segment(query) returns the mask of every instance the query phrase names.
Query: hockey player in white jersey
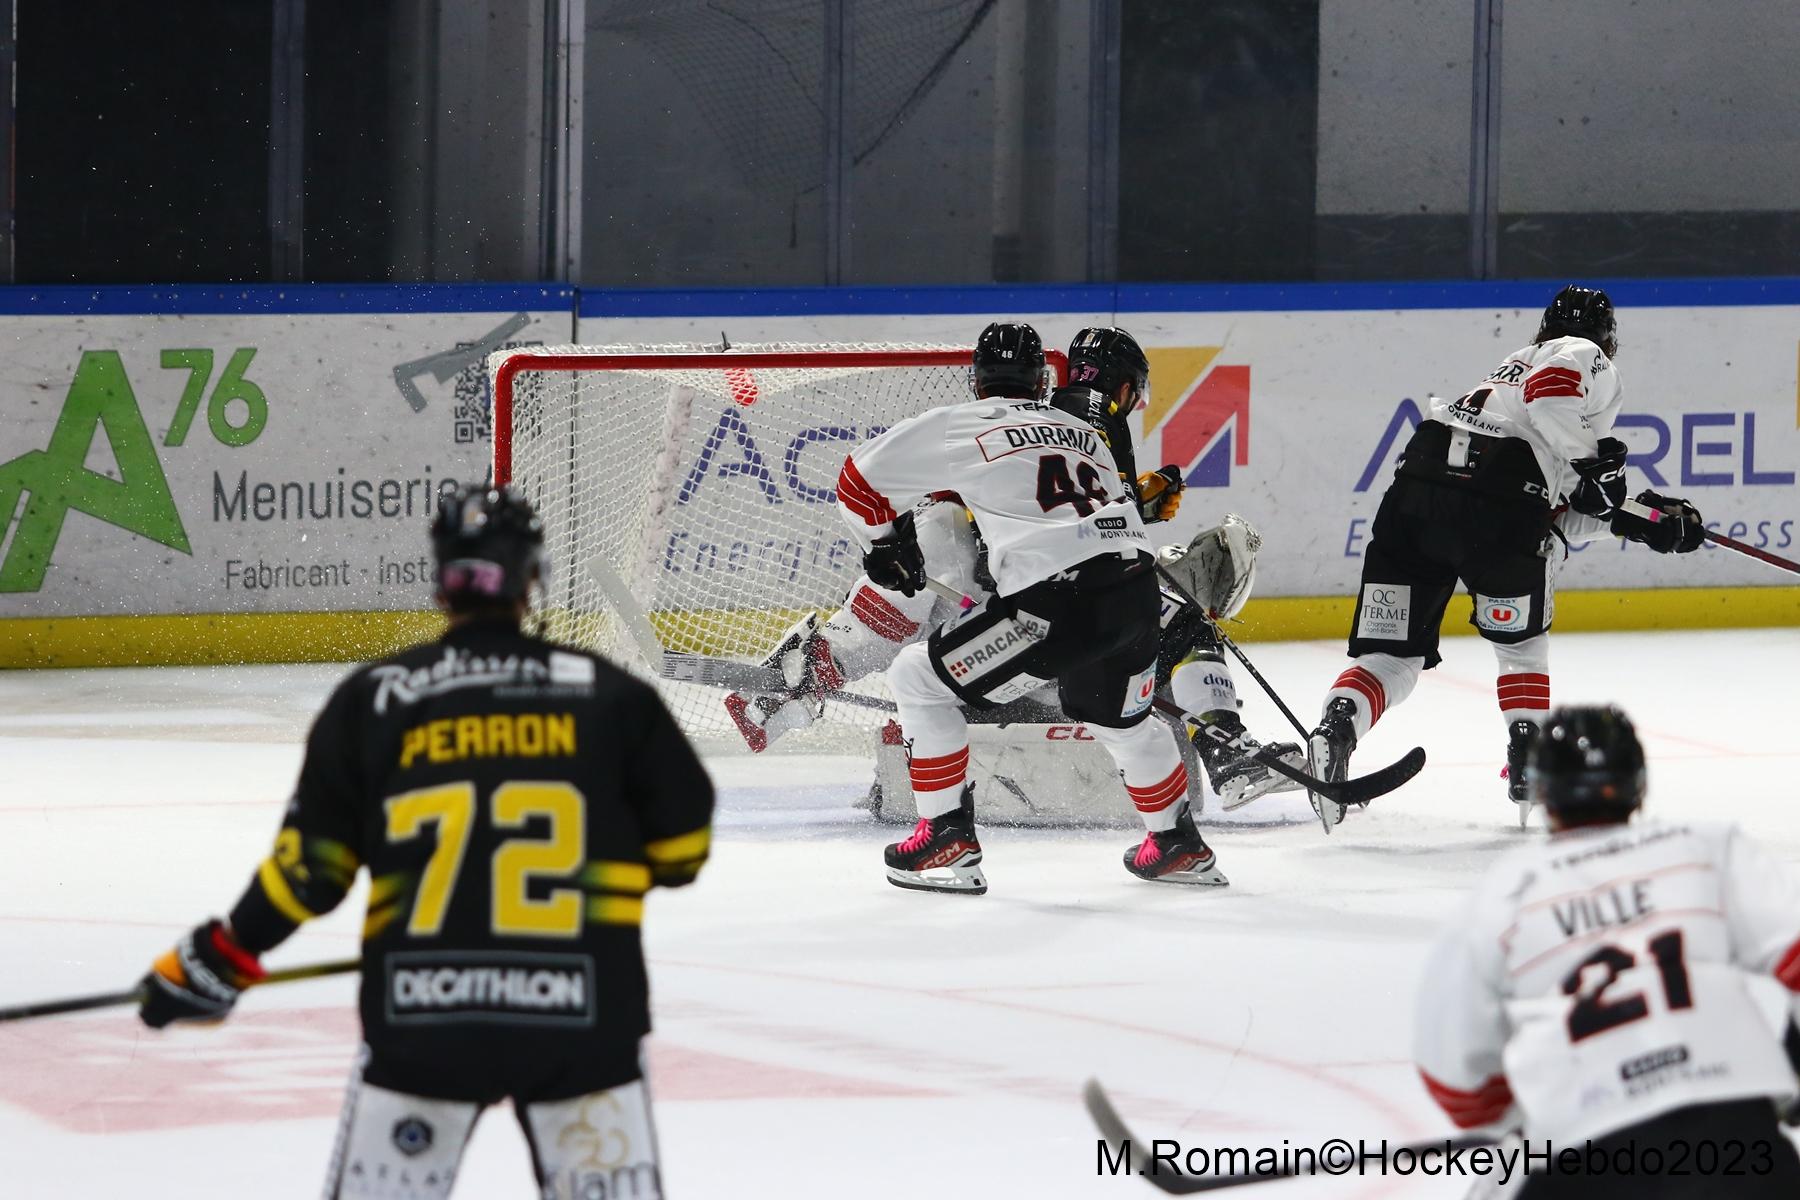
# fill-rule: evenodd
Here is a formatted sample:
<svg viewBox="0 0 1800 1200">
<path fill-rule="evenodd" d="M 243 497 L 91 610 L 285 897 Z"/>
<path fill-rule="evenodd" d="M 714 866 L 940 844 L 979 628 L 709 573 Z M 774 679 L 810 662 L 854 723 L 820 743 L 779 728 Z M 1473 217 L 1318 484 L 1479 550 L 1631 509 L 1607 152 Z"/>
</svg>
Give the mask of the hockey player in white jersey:
<svg viewBox="0 0 1800 1200">
<path fill-rule="evenodd" d="M 962 707 L 1005 703 L 1055 681 L 1064 713 L 1086 724 L 1112 755 L 1149 832 L 1142 843 L 1125 854 L 1126 869 L 1144 879 L 1218 885 L 1226 882 L 1186 810 L 1187 777 L 1173 730 L 1150 717 L 1158 663 L 1159 595 L 1137 497 L 1121 475 L 1131 468 L 1128 416 L 1148 392 L 1148 361 L 1134 339 L 1120 329 L 1087 329 L 1078 334 L 1069 351 L 1071 383 L 1043 402 L 984 400 L 943 408 L 908 419 L 861 446 L 847 458 L 838 482 L 838 502 L 866 550 L 865 571 L 879 585 L 910 595 L 925 589 L 926 570 L 908 510 L 922 496 L 953 489 L 975 518 L 988 547 L 995 594 L 900 651 L 888 673 L 910 754 L 910 776 L 920 819 L 912 835 L 886 849 L 888 878 L 900 887 L 980 894 L 986 890 L 967 774 L 968 738 Z"/>
<path fill-rule="evenodd" d="M 853 583 L 842 607 L 822 622 L 811 612 L 786 633 L 766 663 L 781 670 L 788 687 L 777 693 L 726 695 L 725 707 L 751 750 L 758 753 L 785 733 L 810 726 L 821 715 L 827 697 L 847 683 L 887 669 L 903 646 L 920 639 L 959 611 L 959 606 L 924 589 L 909 595 L 880 586 L 864 574 Z M 1040 335 L 1028 324 L 994 321 L 981 331 L 973 352 L 969 383 L 975 398 L 1037 403 L 1048 394 L 1050 377 Z M 910 511 L 914 533 L 931 575 L 979 601 L 988 597 L 991 581 L 980 567 L 976 532 L 962 503 L 949 497 L 924 499 Z"/>
<path fill-rule="evenodd" d="M 1553 615 L 1555 572 L 1569 543 L 1614 534 L 1662 553 L 1687 553 L 1701 546 L 1705 526 L 1689 502 L 1644 490 L 1636 500 L 1663 515 L 1653 522 L 1624 510 L 1626 446 L 1610 434 L 1621 405 L 1614 312 L 1605 292 L 1570 284 L 1547 306 L 1534 342 L 1508 356 L 1477 388 L 1451 402 L 1433 396 L 1429 414 L 1412 436 L 1377 512 L 1364 558 L 1348 653 L 1356 660 L 1331 686 L 1309 747 L 1317 775 L 1334 782 L 1346 778 L 1351 750 L 1383 713 L 1408 697 L 1422 672 L 1438 664 L 1439 624 L 1460 579 L 1474 600 L 1470 621 L 1497 654 L 1497 703 L 1509 733 L 1505 773 L 1522 821 L 1529 808 L 1521 771 L 1526 746 L 1550 705 L 1548 634 Z M 1343 807 L 1315 794 L 1313 802 L 1328 830 L 1343 818 Z"/>
<path fill-rule="evenodd" d="M 1243 518 L 1229 516 L 1219 525 L 1203 531 L 1186 547 L 1164 546 L 1157 555 L 1179 576 L 1206 611 L 1163 588 L 1157 687 L 1167 688 L 1177 704 L 1203 719 L 1190 733 L 1211 786 L 1228 811 L 1267 793 L 1299 786 L 1252 757 L 1263 745 L 1248 733 L 1239 714 L 1235 686 L 1213 621 L 1237 615 L 1252 592 L 1260 537 Z M 851 586 L 844 606 L 822 621 L 810 612 L 785 634 L 765 663 L 783 672 L 786 687 L 777 693 L 728 693 L 724 705 L 752 752 L 761 752 L 785 733 L 810 726 L 822 713 L 828 696 L 850 682 L 887 669 L 905 645 L 923 639 L 961 609 L 927 590 L 910 596 L 879 586 L 864 574 Z M 928 573 L 981 603 L 993 590 L 979 536 L 960 500 L 927 498 L 910 511 Z M 1050 377 L 1040 336 L 1029 324 L 996 322 L 983 329 L 974 348 L 970 384 L 976 398 L 1035 402 L 1046 396 Z M 1167 467 L 1136 477 L 1140 516 L 1149 524 L 1174 518 L 1184 490 L 1178 469 Z M 1304 751 L 1295 743 L 1272 743 L 1267 749 L 1297 768 L 1304 765 Z"/>
<path fill-rule="evenodd" d="M 1525 778 L 1547 813 L 1552 835 L 1502 857 L 1447 926 L 1428 958 L 1416 1009 L 1415 1059 L 1428 1091 L 1459 1127 L 1521 1128 L 1532 1149 L 1574 1147 L 1584 1176 L 1539 1161 L 1520 1195 L 1524 1200 L 1800 1197 L 1800 1158 L 1779 1129 L 1776 1110 L 1800 1088 L 1779 1037 L 1750 993 L 1752 977 L 1771 978 L 1787 990 L 1790 1010 L 1800 990 L 1800 890 L 1789 873 L 1740 830 L 1729 825 L 1632 820 L 1646 792 L 1645 756 L 1630 721 L 1615 707 L 1572 707 L 1554 711 L 1530 747 Z M 1621 1176 L 1622 1152 L 1635 1158 L 1637 1175 Z M 1654 1148 L 1662 1167 L 1645 1169 Z"/>
</svg>

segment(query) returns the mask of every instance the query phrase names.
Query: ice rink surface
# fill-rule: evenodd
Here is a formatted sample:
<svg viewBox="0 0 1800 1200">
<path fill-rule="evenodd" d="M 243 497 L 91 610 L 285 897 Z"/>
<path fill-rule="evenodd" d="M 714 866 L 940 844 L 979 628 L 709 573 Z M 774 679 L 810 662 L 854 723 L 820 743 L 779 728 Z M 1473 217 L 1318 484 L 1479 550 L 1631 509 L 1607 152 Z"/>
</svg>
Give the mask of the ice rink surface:
<svg viewBox="0 0 1800 1200">
<path fill-rule="evenodd" d="M 1144 1180 L 1097 1177 L 1096 1138 L 1077 1097 L 1085 1078 L 1100 1076 L 1140 1133 L 1203 1147 L 1311 1145 L 1332 1137 L 1408 1140 L 1448 1131 L 1408 1064 L 1409 1027 L 1424 943 L 1485 864 L 1524 837 L 1496 776 L 1504 748 L 1489 651 L 1475 639 L 1454 639 L 1440 668 L 1364 742 L 1352 770 L 1369 770 L 1422 743 L 1432 757 L 1423 775 L 1327 836 L 1288 799 L 1263 800 L 1294 820 L 1210 834 L 1232 886 L 1218 891 L 1141 884 L 1120 867 L 1129 833 L 985 831 L 990 894 L 977 898 L 909 894 L 884 882 L 879 852 L 895 832 L 852 808 L 871 772 L 858 757 L 711 757 L 722 800 L 714 858 L 695 888 L 652 896 L 645 925 L 657 1026 L 650 1052 L 667 1192 L 672 1197 L 1152 1196 Z M 128 987 L 181 930 L 231 904 L 271 842 L 312 712 L 344 667 L 0 673 L 0 1003 Z M 126 1009 L 0 1026 L 0 1196 L 301 1197 L 317 1194 L 357 1033 L 347 978 L 256 992 L 219 1029 L 150 1033 Z M 1637 719 L 1651 756 L 1650 809 L 1658 816 L 1739 821 L 1788 862 L 1800 864 L 1800 752 L 1793 681 L 1800 678 L 1800 630 L 1555 636 L 1552 680 L 1557 701 L 1620 700 Z M 508 1111 L 489 1112 L 464 1163 L 459 1197 L 531 1196 L 525 1150 Z M 1249 646 L 1253 658 L 1307 720 L 1344 660 L 1339 642 Z M 1283 1183 L 1265 1198 L 1463 1196 L 1467 1181 L 1356 1177 Z M 356 953 L 362 888 L 270 957 L 276 966 Z M 1252 731 L 1282 737 L 1281 718 L 1240 671 Z"/>
</svg>

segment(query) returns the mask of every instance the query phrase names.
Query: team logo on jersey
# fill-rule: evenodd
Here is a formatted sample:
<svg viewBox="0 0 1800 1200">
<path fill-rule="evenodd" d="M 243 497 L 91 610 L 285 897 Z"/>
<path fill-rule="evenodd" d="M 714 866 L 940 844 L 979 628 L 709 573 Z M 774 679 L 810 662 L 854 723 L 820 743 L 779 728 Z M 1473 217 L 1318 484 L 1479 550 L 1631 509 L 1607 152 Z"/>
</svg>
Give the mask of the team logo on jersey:
<svg viewBox="0 0 1800 1200">
<path fill-rule="evenodd" d="M 393 1024 L 487 1021 L 521 1024 L 593 1025 L 596 1011 L 592 959 L 583 955 L 525 953 L 506 951 L 428 951 L 393 953 L 386 958 L 386 1017 Z"/>
<path fill-rule="evenodd" d="M 1476 595 L 1475 600 L 1476 623 L 1482 629 L 1492 632 L 1521 632 L 1529 626 L 1532 597 L 1528 595 L 1513 597 L 1491 597 Z"/>
<path fill-rule="evenodd" d="M 1143 437 L 1147 440 L 1160 430 L 1160 461 L 1178 464 L 1188 486 L 1227 487 L 1232 466 L 1248 466 L 1250 421 L 1250 365 L 1214 364 L 1223 346 L 1146 349 L 1155 386 L 1143 417 Z"/>
</svg>

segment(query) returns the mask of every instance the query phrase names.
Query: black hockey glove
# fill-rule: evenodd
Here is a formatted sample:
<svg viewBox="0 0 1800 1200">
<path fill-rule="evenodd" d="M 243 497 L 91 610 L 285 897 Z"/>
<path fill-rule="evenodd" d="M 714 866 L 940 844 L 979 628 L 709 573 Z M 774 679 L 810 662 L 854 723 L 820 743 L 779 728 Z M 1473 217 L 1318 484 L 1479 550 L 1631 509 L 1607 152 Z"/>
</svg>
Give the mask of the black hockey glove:
<svg viewBox="0 0 1800 1200">
<path fill-rule="evenodd" d="M 1657 553 L 1687 553 L 1698 549 L 1704 543 L 1705 527 L 1699 511 L 1685 499 L 1667 497 L 1646 489 L 1636 497 L 1637 502 L 1661 513 L 1660 519 L 1643 518 L 1621 509 L 1611 516 L 1611 530 L 1614 534 L 1645 545 Z"/>
<path fill-rule="evenodd" d="M 1579 476 L 1579 483 L 1570 498 L 1570 505 L 1576 512 L 1593 517 L 1605 517 L 1614 512 L 1626 497 L 1626 465 L 1627 447 L 1618 438 L 1606 437 L 1599 440 L 1597 457 L 1574 460 L 1571 465 Z"/>
<path fill-rule="evenodd" d="M 1171 464 L 1140 476 L 1136 481 L 1137 502 L 1141 518 L 1146 524 L 1173 520 L 1180 506 L 1185 485 L 1179 466 Z"/>
<path fill-rule="evenodd" d="M 908 512 L 900 515 L 895 521 L 892 533 L 875 541 L 863 560 L 864 571 L 876 585 L 911 597 L 926 587 L 925 561 L 917 541 L 912 514 Z"/>
<path fill-rule="evenodd" d="M 157 958 L 141 983 L 140 1019 L 154 1029 L 176 1021 L 218 1022 L 227 1016 L 244 988 L 262 979 L 266 973 L 255 957 L 237 943 L 220 920 L 209 920 L 182 937 L 172 949 Z"/>
</svg>

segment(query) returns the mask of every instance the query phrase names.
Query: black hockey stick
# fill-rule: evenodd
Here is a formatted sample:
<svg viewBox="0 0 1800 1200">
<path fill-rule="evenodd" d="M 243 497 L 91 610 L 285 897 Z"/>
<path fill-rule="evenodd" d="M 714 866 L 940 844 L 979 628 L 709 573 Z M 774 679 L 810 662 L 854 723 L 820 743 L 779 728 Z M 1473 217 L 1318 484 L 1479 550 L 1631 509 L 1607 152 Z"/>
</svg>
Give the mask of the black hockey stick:
<svg viewBox="0 0 1800 1200">
<path fill-rule="evenodd" d="M 1757 559 L 1784 571 L 1800 575 L 1800 564 L 1708 529 L 1702 532 L 1705 540 L 1747 556 Z M 1626 512 L 1652 522 L 1664 519 L 1664 514 L 1634 499 L 1627 499 L 1619 507 Z"/>
<path fill-rule="evenodd" d="M 1167 1194 L 1192 1194 L 1316 1174 L 1319 1170 L 1302 1170 L 1298 1162 L 1285 1156 L 1279 1170 L 1225 1175 L 1192 1175 L 1179 1172 L 1167 1155 L 1157 1156 L 1157 1142 L 1145 1143 L 1126 1126 L 1098 1081 L 1090 1079 L 1082 1090 L 1085 1107 L 1107 1142 L 1120 1148 L 1121 1160 L 1127 1171 L 1133 1171 Z M 1391 1156 L 1409 1152 L 1416 1160 L 1434 1152 L 1440 1154 L 1497 1145 L 1495 1138 L 1472 1136 L 1401 1145 L 1385 1151 Z M 1149 1149 L 1148 1164 L 1132 1165 L 1140 1149 Z M 1347 1157 L 1354 1154 L 1346 1141 L 1342 1143 Z"/>
<path fill-rule="evenodd" d="M 1421 747 L 1415 747 L 1394 763 L 1373 772 L 1339 782 L 1329 782 L 1291 766 L 1266 747 L 1261 747 L 1247 758 L 1262 764 L 1274 772 L 1298 783 L 1307 790 L 1327 798 L 1339 805 L 1363 805 L 1404 785 L 1421 771 L 1426 761 L 1426 751 Z M 1160 698 L 1153 699 L 1153 707 L 1178 719 L 1205 722 L 1174 703 Z"/>
<path fill-rule="evenodd" d="M 659 674 L 670 680 L 758 692 L 783 693 L 792 691 L 779 668 L 666 650 L 662 655 Z M 894 712 L 895 706 L 891 700 L 845 691 L 821 692 L 821 698 L 827 701 Z"/>
<path fill-rule="evenodd" d="M 1312 734 L 1300 721 L 1275 690 L 1242 650 L 1225 632 L 1220 624 L 1161 563 L 1157 562 L 1155 566 L 1156 571 L 1181 599 L 1190 604 L 1207 620 L 1220 640 L 1247 670 L 1298 732 L 1305 743 Z"/>
<path fill-rule="evenodd" d="M 1300 784 L 1309 791 L 1326 797 L 1339 805 L 1363 804 L 1400 787 L 1419 773 L 1426 761 L 1426 752 L 1417 746 L 1395 763 L 1369 774 L 1335 783 L 1325 781 L 1291 766 L 1271 752 L 1267 747 L 1261 747 L 1248 758 L 1264 765 L 1274 772 Z M 957 601 L 965 608 L 972 606 L 973 599 L 937 580 L 927 578 L 927 587 L 936 594 Z M 1203 719 L 1166 700 L 1157 697 L 1152 703 L 1158 710 L 1184 721 L 1191 720 L 1206 724 Z"/>
<path fill-rule="evenodd" d="M 0 1022 L 56 1015 L 93 1009 L 140 1003 L 145 995 L 141 985 L 127 991 L 92 994 L 56 1000 L 29 1003 L 0 1009 Z M 250 986 L 256 987 L 355 972 L 361 968 L 361 959 L 346 959 L 273 970 Z"/>
</svg>

